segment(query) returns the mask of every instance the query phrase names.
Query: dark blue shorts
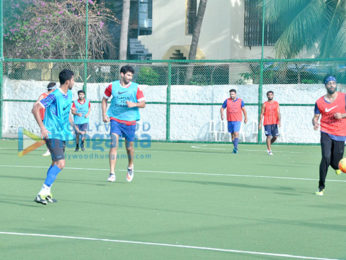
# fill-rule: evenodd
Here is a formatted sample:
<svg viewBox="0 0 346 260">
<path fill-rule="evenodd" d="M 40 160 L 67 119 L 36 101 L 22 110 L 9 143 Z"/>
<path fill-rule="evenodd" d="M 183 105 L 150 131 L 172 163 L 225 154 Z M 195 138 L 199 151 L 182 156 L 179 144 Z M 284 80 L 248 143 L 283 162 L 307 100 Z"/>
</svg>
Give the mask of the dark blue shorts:
<svg viewBox="0 0 346 260">
<path fill-rule="evenodd" d="M 119 135 L 119 137 L 124 137 L 127 141 L 131 142 L 135 140 L 135 135 L 136 125 L 127 125 L 113 120 L 110 121 L 111 127 L 110 133 Z"/>
<path fill-rule="evenodd" d="M 265 133 L 266 136 L 278 136 L 279 134 L 278 130 L 278 126 L 277 124 L 273 124 L 271 125 L 264 125 Z"/>
<path fill-rule="evenodd" d="M 76 124 L 76 125 L 80 131 L 86 131 L 88 128 L 88 123 L 83 123 L 85 124 Z M 77 135 L 77 131 L 75 129 L 75 131 Z"/>
<path fill-rule="evenodd" d="M 237 132 L 241 131 L 240 130 L 241 125 L 241 121 L 228 121 L 228 132 L 232 133 Z"/>
<path fill-rule="evenodd" d="M 52 161 L 56 162 L 65 158 L 64 154 L 65 152 L 65 148 L 66 142 L 58 139 L 45 139 L 47 148 L 48 148 L 51 154 Z"/>
</svg>

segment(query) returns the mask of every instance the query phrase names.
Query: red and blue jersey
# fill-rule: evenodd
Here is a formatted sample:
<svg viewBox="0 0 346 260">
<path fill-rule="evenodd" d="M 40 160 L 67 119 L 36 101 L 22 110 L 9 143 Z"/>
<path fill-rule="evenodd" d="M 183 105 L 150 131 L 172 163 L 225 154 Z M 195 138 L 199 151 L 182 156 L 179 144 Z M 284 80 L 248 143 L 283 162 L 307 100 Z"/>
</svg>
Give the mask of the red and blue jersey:
<svg viewBox="0 0 346 260">
<path fill-rule="evenodd" d="M 237 97 L 234 101 L 230 98 L 229 98 L 225 100 L 222 106 L 222 108 L 227 108 L 226 111 L 227 117 L 227 121 L 242 121 L 242 109 L 244 106 L 245 105 L 242 99 L 238 98 Z"/>
<path fill-rule="evenodd" d="M 337 92 L 337 98 L 331 103 L 327 102 L 323 96 L 316 101 L 315 108 L 315 114 L 321 114 L 320 127 L 321 131 L 330 135 L 338 137 L 346 137 L 346 118 L 336 119 L 334 116 L 335 113 L 346 113 L 346 93 Z"/>
<path fill-rule="evenodd" d="M 129 125 L 134 125 L 140 118 L 139 111 L 138 107 L 129 108 L 126 102 L 129 101 L 136 103 L 140 102 L 145 100 L 143 93 L 138 84 L 132 82 L 125 87 L 121 86 L 120 81 L 114 81 L 107 87 L 104 93 L 104 97 L 107 99 L 112 96 L 112 101 L 107 113 L 111 120 L 113 120 Z"/>
</svg>

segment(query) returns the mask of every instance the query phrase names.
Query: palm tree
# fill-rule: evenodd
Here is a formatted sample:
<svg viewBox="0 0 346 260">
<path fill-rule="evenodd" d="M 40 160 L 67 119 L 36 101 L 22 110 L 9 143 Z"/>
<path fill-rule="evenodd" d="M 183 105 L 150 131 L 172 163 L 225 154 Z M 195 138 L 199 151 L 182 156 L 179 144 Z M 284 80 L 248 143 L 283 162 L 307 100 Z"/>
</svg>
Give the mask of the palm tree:
<svg viewBox="0 0 346 260">
<path fill-rule="evenodd" d="M 207 3 L 207 0 L 200 0 L 197 14 L 194 26 L 190 48 L 189 53 L 188 59 L 191 60 L 195 60 L 197 51 L 199 38 L 202 24 L 206 7 Z M 193 72 L 193 68 L 194 67 L 190 66 L 187 68 L 186 79 L 185 77 L 185 82 L 187 85 L 190 81 L 192 77 Z"/>
<path fill-rule="evenodd" d="M 298 55 L 300 51 L 304 49 L 311 50 L 317 47 L 317 51 L 316 56 L 322 58 L 346 57 L 346 0 L 268 0 L 264 0 L 265 6 L 265 17 L 267 22 L 273 22 L 280 23 L 284 29 L 277 41 L 275 47 L 277 57 L 282 58 L 292 58 Z"/>
<path fill-rule="evenodd" d="M 129 22 L 130 12 L 130 0 L 123 0 L 123 8 L 122 12 L 121 29 L 120 39 L 119 56 L 119 60 L 126 60 L 127 58 L 128 35 Z"/>
</svg>

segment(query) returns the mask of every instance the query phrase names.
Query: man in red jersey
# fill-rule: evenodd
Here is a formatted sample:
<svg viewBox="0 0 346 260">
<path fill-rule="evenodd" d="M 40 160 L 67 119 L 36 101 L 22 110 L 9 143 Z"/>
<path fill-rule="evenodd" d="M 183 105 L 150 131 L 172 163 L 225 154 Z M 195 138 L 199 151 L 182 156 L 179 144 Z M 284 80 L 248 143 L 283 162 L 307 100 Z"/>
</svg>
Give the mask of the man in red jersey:
<svg viewBox="0 0 346 260">
<path fill-rule="evenodd" d="M 227 119 L 228 123 L 228 132 L 231 133 L 232 137 L 232 141 L 234 146 L 233 152 L 234 154 L 238 153 L 238 148 L 239 134 L 242 118 L 242 112 L 244 115 L 244 122 L 246 125 L 247 121 L 247 114 L 243 100 L 239 98 L 237 98 L 235 89 L 231 89 L 229 92 L 230 94 L 230 98 L 226 99 L 223 104 L 220 110 L 221 118 L 222 121 L 224 118 L 224 109 L 226 108 Z"/>
<path fill-rule="evenodd" d="M 337 84 L 335 76 L 326 76 L 324 82 L 327 92 L 327 94 L 316 100 L 314 116 L 312 122 L 315 131 L 320 127 L 321 135 L 322 158 L 319 169 L 319 186 L 316 195 L 323 196 L 325 187 L 325 182 L 329 164 L 336 171 L 336 175 L 342 173 L 338 168 L 338 164 L 344 153 L 344 146 L 346 138 L 346 93 L 337 92 Z M 320 116 L 322 116 L 319 124 L 318 123 Z"/>
<path fill-rule="evenodd" d="M 274 92 L 272 91 L 268 91 L 267 94 L 268 101 L 264 102 L 261 112 L 259 125 L 259 129 L 261 129 L 262 125 L 262 119 L 264 118 L 263 124 L 265 129 L 266 141 L 267 147 L 267 151 L 269 155 L 273 155 L 271 148 L 271 144 L 272 144 L 276 141 L 279 134 L 278 130 L 278 126 L 281 127 L 281 123 L 280 121 L 281 117 L 280 113 L 279 104 L 278 102 L 273 100 L 274 96 Z"/>
<path fill-rule="evenodd" d="M 38 102 L 45 98 L 52 92 L 56 89 L 56 83 L 54 82 L 50 82 L 47 87 L 47 92 L 41 94 L 36 102 Z M 43 122 L 44 119 L 45 113 L 45 108 L 40 108 L 40 116 Z M 49 150 L 48 150 L 41 156 L 49 156 L 50 154 Z"/>
</svg>

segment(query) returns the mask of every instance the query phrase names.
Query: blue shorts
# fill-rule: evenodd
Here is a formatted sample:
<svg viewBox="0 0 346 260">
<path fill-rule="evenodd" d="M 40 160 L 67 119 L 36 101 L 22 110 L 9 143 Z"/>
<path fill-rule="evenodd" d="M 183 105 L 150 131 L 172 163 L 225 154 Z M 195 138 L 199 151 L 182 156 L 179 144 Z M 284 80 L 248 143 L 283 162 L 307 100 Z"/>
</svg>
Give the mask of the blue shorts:
<svg viewBox="0 0 346 260">
<path fill-rule="evenodd" d="M 83 123 L 85 124 L 76 124 L 76 125 L 80 131 L 86 131 L 88 128 L 88 123 Z M 77 135 L 77 131 L 75 129 L 75 131 Z"/>
<path fill-rule="evenodd" d="M 264 125 L 265 133 L 266 136 L 278 136 L 279 134 L 278 130 L 278 126 L 277 124 L 273 124 L 271 125 Z"/>
<path fill-rule="evenodd" d="M 241 121 L 228 121 L 228 132 L 232 133 L 237 132 L 239 132 L 240 131 Z"/>
<path fill-rule="evenodd" d="M 135 140 L 135 135 L 136 125 L 127 125 L 113 120 L 110 121 L 111 126 L 110 133 L 119 135 L 119 137 L 124 137 L 127 141 L 131 142 Z"/>
</svg>

